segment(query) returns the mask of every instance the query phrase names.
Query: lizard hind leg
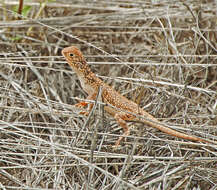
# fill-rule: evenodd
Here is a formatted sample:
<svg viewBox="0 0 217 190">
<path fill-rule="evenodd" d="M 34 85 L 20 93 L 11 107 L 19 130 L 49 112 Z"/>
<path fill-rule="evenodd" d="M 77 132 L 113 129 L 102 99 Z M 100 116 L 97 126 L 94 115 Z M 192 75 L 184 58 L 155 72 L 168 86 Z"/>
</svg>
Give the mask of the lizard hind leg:
<svg viewBox="0 0 217 190">
<path fill-rule="evenodd" d="M 119 125 L 123 128 L 124 132 L 122 136 L 121 135 L 117 141 L 116 140 L 115 147 L 116 147 L 120 145 L 120 143 L 123 139 L 124 138 L 130 134 L 129 126 L 127 125 L 126 120 L 131 120 L 133 119 L 132 115 L 121 112 L 120 113 L 116 113 L 114 116 L 114 117 Z"/>
</svg>

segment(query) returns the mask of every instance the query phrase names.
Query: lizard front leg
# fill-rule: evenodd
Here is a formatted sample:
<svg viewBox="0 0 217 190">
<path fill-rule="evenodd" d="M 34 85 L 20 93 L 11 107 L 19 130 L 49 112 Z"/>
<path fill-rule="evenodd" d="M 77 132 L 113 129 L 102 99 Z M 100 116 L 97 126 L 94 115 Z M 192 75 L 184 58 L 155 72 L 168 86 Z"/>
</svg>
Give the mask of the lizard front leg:
<svg viewBox="0 0 217 190">
<path fill-rule="evenodd" d="M 75 106 L 79 108 L 83 108 L 88 105 L 88 111 L 82 111 L 78 114 L 86 115 L 87 116 L 88 115 L 90 110 L 92 109 L 93 105 L 93 103 L 89 103 L 84 101 L 80 101 L 80 102 L 74 105 Z M 98 94 L 93 93 L 95 94 L 93 94 L 87 95 L 89 96 L 85 99 L 90 100 L 95 100 L 95 99 L 97 95 Z"/>
<path fill-rule="evenodd" d="M 120 113 L 116 113 L 114 116 L 114 117 L 119 125 L 123 128 L 124 132 L 122 136 L 121 135 L 115 144 L 116 147 L 120 145 L 120 143 L 122 140 L 124 138 L 130 134 L 129 126 L 127 125 L 126 121 L 129 120 L 133 120 L 134 116 L 123 112 L 118 112 Z"/>
</svg>

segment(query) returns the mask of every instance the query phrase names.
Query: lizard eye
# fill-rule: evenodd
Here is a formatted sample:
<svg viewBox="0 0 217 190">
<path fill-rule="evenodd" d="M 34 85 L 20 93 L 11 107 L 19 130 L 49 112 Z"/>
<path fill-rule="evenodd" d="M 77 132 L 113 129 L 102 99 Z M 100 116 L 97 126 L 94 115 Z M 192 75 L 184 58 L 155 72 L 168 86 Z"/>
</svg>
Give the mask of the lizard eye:
<svg viewBox="0 0 217 190">
<path fill-rule="evenodd" d="M 74 54 L 73 53 L 69 53 L 70 58 L 71 57 L 74 57 Z"/>
</svg>

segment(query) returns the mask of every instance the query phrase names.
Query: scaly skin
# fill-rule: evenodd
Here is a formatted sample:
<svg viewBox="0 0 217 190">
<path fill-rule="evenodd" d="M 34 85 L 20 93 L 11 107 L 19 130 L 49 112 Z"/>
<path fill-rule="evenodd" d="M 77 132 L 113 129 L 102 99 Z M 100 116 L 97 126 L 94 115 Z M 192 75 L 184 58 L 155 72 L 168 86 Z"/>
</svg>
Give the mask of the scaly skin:
<svg viewBox="0 0 217 190">
<path fill-rule="evenodd" d="M 124 134 L 118 140 L 115 145 L 118 146 L 125 135 L 129 135 L 129 129 L 126 121 L 141 121 L 145 124 L 151 127 L 156 128 L 163 132 L 176 137 L 188 140 L 200 142 L 207 143 L 217 144 L 217 142 L 201 139 L 201 138 L 185 134 L 174 130 L 164 126 L 158 120 L 148 113 L 142 109 L 134 102 L 129 100 L 116 91 L 111 87 L 105 83 L 94 74 L 89 67 L 84 57 L 79 49 L 73 46 L 62 49 L 62 55 L 64 56 L 68 63 L 76 73 L 81 83 L 82 88 L 88 93 L 87 100 L 95 100 L 98 92 L 99 87 L 101 86 L 102 94 L 101 94 L 103 102 L 108 105 L 112 105 L 113 107 L 109 106 L 105 106 L 105 110 L 114 117 L 119 124 L 124 130 Z M 89 104 L 86 102 L 80 102 L 74 106 L 80 107 L 84 107 Z M 140 115 L 145 119 L 138 118 L 134 115 Z M 93 108 L 93 104 L 89 103 L 90 104 L 89 109 Z M 119 109 L 112 108 L 114 107 Z"/>
</svg>

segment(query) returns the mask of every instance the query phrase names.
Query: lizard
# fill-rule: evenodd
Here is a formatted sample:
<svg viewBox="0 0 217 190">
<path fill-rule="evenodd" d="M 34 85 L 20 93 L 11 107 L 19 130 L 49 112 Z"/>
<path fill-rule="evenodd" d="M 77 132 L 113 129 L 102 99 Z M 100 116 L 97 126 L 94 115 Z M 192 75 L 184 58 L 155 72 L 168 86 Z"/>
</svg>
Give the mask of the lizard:
<svg viewBox="0 0 217 190">
<path fill-rule="evenodd" d="M 80 50 L 74 46 L 70 46 L 72 47 L 67 47 L 62 50 L 62 54 L 72 69 L 77 75 L 83 89 L 88 95 L 87 100 L 96 100 L 99 88 L 101 88 L 101 93 L 102 101 L 105 103 L 104 110 L 114 117 L 119 125 L 122 127 L 124 132 L 122 136 L 116 141 L 115 146 L 119 146 L 122 139 L 130 134 L 130 130 L 126 121 L 139 121 L 153 128 L 155 128 L 169 135 L 183 139 L 198 142 L 206 143 L 217 144 L 217 142 L 209 140 L 202 139 L 202 138 L 186 134 L 167 127 L 159 122 L 159 120 L 141 108 L 134 102 L 128 99 L 113 88 L 104 82 L 93 73 L 86 61 L 86 60 Z M 93 106 L 93 103 L 82 101 L 74 105 L 81 108 L 88 106 L 88 110 L 91 110 Z M 142 116 L 144 118 L 139 117 L 139 119 L 136 115 Z"/>
</svg>

